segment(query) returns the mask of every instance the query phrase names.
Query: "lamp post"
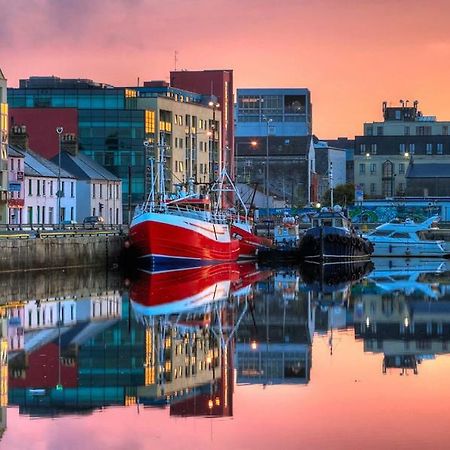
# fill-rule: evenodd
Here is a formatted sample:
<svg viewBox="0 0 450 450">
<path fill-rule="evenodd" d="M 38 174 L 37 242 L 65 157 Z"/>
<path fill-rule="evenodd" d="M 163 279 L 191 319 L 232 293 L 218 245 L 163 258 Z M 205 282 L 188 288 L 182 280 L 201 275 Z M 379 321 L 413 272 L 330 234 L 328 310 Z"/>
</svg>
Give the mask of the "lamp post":
<svg viewBox="0 0 450 450">
<path fill-rule="evenodd" d="M 251 141 L 247 141 L 243 142 L 244 141 L 239 141 L 235 143 L 236 152 L 235 159 L 235 176 L 236 182 L 238 179 L 238 170 L 239 146 L 245 144 L 249 146 L 253 149 L 257 148 L 258 143 L 255 139 Z M 245 181 L 245 165 L 244 167 L 244 183 Z"/>
<path fill-rule="evenodd" d="M 61 223 L 61 194 L 62 196 L 61 189 L 61 136 L 63 132 L 63 127 L 56 127 L 56 132 L 58 136 L 58 180 L 57 201 L 58 225 L 62 224 Z"/>
<path fill-rule="evenodd" d="M 211 166 L 210 175 L 210 181 L 214 181 L 213 175 L 214 173 L 216 151 L 215 147 L 216 129 L 216 119 L 215 112 L 216 114 L 216 109 L 220 107 L 220 104 L 211 100 L 208 104 L 213 109 L 212 114 L 213 112 L 212 119 L 212 137 L 210 157 L 210 168 Z"/>
<path fill-rule="evenodd" d="M 272 121 L 272 119 L 265 116 L 263 116 L 263 119 L 266 123 L 266 157 L 265 184 L 266 206 L 266 210 L 267 218 L 269 215 L 269 130 L 270 124 Z"/>
</svg>

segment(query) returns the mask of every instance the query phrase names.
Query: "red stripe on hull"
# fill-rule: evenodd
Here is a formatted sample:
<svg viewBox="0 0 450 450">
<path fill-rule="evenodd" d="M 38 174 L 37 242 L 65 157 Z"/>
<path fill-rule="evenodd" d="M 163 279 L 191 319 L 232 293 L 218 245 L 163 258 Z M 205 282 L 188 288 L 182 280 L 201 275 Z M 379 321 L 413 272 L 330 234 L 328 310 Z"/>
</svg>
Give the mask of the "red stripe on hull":
<svg viewBox="0 0 450 450">
<path fill-rule="evenodd" d="M 186 229 L 181 227 L 154 221 L 146 221 L 133 226 L 130 231 L 130 236 L 131 240 L 142 256 L 147 255 L 160 255 L 172 257 L 187 258 L 216 261 L 236 261 L 239 254 L 239 244 L 237 240 L 233 239 L 228 242 L 218 242 L 192 230 Z"/>
</svg>

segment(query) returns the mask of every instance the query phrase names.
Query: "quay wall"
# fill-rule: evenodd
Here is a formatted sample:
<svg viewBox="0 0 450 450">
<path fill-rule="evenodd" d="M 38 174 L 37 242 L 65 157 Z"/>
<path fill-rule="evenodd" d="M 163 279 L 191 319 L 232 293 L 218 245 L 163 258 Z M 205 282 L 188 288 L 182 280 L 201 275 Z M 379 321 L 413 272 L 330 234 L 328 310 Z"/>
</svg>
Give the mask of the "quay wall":
<svg viewBox="0 0 450 450">
<path fill-rule="evenodd" d="M 125 238 L 123 234 L 96 234 L 79 236 L 75 234 L 51 237 L 27 239 L 17 238 L 0 239 L 0 272 L 23 270 L 39 270 L 91 266 L 98 266 L 109 267 L 118 262 Z"/>
</svg>

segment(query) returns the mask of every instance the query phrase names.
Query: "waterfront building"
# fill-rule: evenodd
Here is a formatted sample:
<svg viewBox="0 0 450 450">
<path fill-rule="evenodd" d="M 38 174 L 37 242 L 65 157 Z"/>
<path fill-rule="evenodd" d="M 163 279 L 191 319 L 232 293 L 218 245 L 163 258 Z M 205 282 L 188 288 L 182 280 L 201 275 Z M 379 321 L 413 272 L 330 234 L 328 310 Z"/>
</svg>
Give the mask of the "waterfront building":
<svg viewBox="0 0 450 450">
<path fill-rule="evenodd" d="M 9 197 L 8 201 L 9 217 L 8 224 L 22 224 L 22 214 L 25 204 L 24 164 L 24 154 L 10 146 L 8 146 L 9 171 Z"/>
<path fill-rule="evenodd" d="M 268 89 L 237 89 L 235 133 L 236 178 L 238 182 L 244 182 L 248 184 L 258 184 L 258 189 L 264 191 L 265 195 L 273 198 L 284 199 L 291 206 L 300 206 L 317 200 L 317 177 L 315 173 L 315 154 L 312 133 L 312 116 L 310 90 L 301 88 L 295 89 L 274 88 Z M 271 202 L 266 198 L 266 204 Z"/>
<path fill-rule="evenodd" d="M 209 99 L 208 102 L 213 110 L 213 123 L 220 118 L 219 128 L 212 128 L 212 145 L 210 155 L 210 181 L 214 181 L 216 177 L 214 173 L 218 171 L 222 164 L 226 167 L 229 174 L 234 178 L 234 153 L 233 149 L 234 141 L 234 119 L 233 100 L 234 96 L 233 79 L 233 70 L 227 69 L 222 70 L 217 70 L 189 71 L 191 70 L 173 71 L 170 72 L 170 83 L 172 87 L 198 93 Z M 214 135 L 217 131 L 222 137 L 221 142 L 217 142 Z"/>
<path fill-rule="evenodd" d="M 134 88 L 138 93 L 137 108 L 154 111 L 157 119 L 155 123 L 155 136 L 158 136 L 158 143 L 166 145 L 164 154 L 166 162 L 166 189 L 173 192 L 183 186 L 186 188 L 188 180 L 192 179 L 194 183 L 208 183 L 213 180 L 217 179 L 222 162 L 221 154 L 215 151 L 222 146 L 221 119 L 214 106 L 217 102 L 217 98 L 213 96 L 213 107 L 209 105 L 211 97 L 171 87 L 165 81 L 148 81 L 143 86 Z M 150 144 L 146 157 L 158 157 L 158 148 Z M 217 153 L 216 163 L 213 163 L 215 153 Z M 146 192 L 150 191 L 148 186 Z"/>
<path fill-rule="evenodd" d="M 326 141 L 315 140 L 314 144 L 315 152 L 315 165 L 318 181 L 318 200 L 321 201 L 324 195 L 331 187 L 335 188 L 337 186 L 346 184 L 347 178 L 346 172 L 347 164 L 347 159 L 346 152 L 344 149 L 333 147 Z"/>
<path fill-rule="evenodd" d="M 354 139 L 349 139 L 346 137 L 339 137 L 336 139 L 324 139 L 331 147 L 340 149 L 345 150 L 346 154 L 346 183 L 350 184 L 354 184 L 354 147 L 355 143 Z"/>
<path fill-rule="evenodd" d="M 124 208 L 127 209 L 128 194 L 131 194 L 131 211 L 136 204 L 143 202 L 144 194 L 146 166 L 143 141 L 155 139 L 155 111 L 137 109 L 137 92 L 132 89 L 115 87 L 90 80 L 78 79 L 63 79 L 56 77 L 30 77 L 19 82 L 19 88 L 11 88 L 8 92 L 11 103 L 10 120 L 12 124 L 26 124 L 30 139 L 30 147 L 43 156 L 50 159 L 57 155 L 59 150 L 59 140 L 55 129 L 62 127 L 64 133 L 75 133 L 78 138 L 80 152 L 92 159 L 122 180 Z"/>
<path fill-rule="evenodd" d="M 363 191 L 366 198 L 382 198 L 408 195 L 407 176 L 409 166 L 413 165 L 417 167 L 422 164 L 450 164 L 450 148 L 449 121 L 437 121 L 435 116 L 424 116 L 418 109 L 418 103 L 414 101 L 413 106 L 408 106 L 408 102 L 404 102 L 399 106 L 388 106 L 384 101 L 383 106 L 383 122 L 364 123 L 364 135 L 355 137 L 354 173 L 355 183 Z M 431 195 L 435 180 L 426 183 L 422 179 L 421 186 L 421 192 L 417 194 L 422 196 Z M 422 172 L 420 168 L 415 168 L 410 176 L 413 193 L 417 191 L 417 186 L 411 178 L 414 173 Z"/>
<path fill-rule="evenodd" d="M 8 209 L 7 205 L 8 197 L 8 152 L 7 148 L 8 142 L 8 115 L 7 92 L 7 81 L 0 68 L 0 223 L 7 223 L 8 219 Z"/>
<path fill-rule="evenodd" d="M 74 134 L 67 133 L 62 135 L 61 140 L 61 154 L 52 158 L 52 162 L 56 164 L 60 163 L 62 168 L 76 178 L 76 194 L 77 202 L 76 215 L 75 219 L 78 223 L 82 223 L 83 219 L 88 216 L 98 216 L 102 218 L 105 224 L 122 224 L 122 181 L 102 166 L 84 154 L 79 151 L 78 140 Z"/>
<path fill-rule="evenodd" d="M 36 153 L 29 148 L 27 131 L 25 126 L 12 126 L 10 134 L 10 146 L 15 153 L 24 156 L 24 206 L 26 213 L 22 213 L 23 209 L 19 210 L 19 224 L 58 224 L 68 220 L 74 221 L 76 216 L 76 178 L 60 167 Z M 60 184 L 61 193 L 58 198 L 58 188 Z"/>
</svg>

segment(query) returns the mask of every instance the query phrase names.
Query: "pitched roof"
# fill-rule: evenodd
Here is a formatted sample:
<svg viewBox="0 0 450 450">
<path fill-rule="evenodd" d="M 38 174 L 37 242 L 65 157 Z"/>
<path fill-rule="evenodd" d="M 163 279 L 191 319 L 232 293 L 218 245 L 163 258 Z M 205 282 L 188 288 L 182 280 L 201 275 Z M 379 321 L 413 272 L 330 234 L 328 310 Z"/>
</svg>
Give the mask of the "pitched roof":
<svg viewBox="0 0 450 450">
<path fill-rule="evenodd" d="M 416 163 L 408 165 L 408 169 L 406 174 L 406 178 L 450 178 L 450 164 L 442 163 Z"/>
<path fill-rule="evenodd" d="M 78 179 L 83 180 L 97 180 L 120 181 L 120 179 L 95 161 L 80 152 L 75 156 L 68 152 L 61 152 L 61 166 L 64 168 Z M 58 160 L 58 155 L 51 159 L 55 164 Z"/>
<path fill-rule="evenodd" d="M 9 145 L 11 150 L 24 156 L 24 171 L 26 176 L 58 177 L 59 171 L 59 167 L 57 165 L 38 154 L 29 149 L 26 150 L 20 147 L 16 146 Z M 60 176 L 64 178 L 76 178 L 68 172 L 61 168 Z"/>
</svg>

